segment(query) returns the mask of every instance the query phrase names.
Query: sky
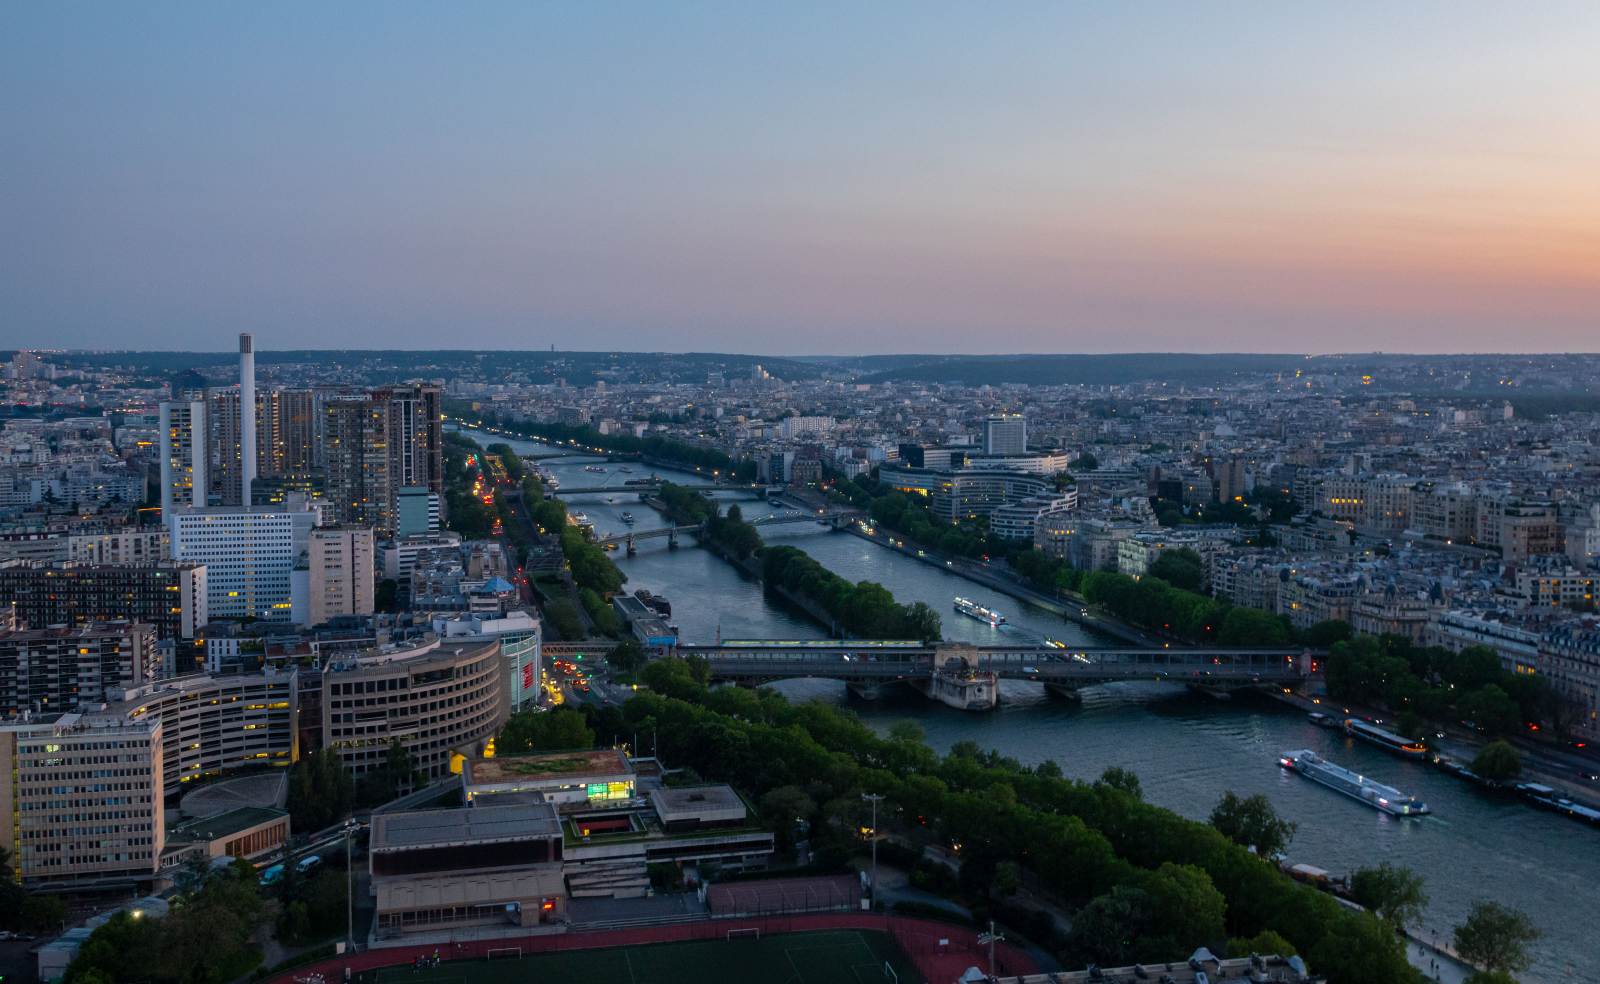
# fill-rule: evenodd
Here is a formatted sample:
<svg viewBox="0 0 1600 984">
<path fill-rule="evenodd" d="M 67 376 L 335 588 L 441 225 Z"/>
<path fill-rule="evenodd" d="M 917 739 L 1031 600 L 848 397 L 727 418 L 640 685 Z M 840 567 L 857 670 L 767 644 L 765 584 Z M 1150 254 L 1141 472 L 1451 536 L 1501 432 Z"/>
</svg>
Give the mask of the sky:
<svg viewBox="0 0 1600 984">
<path fill-rule="evenodd" d="M 1380 2 L 805 2 L 136 3 L 10 0 L 0 6 L 0 347 L 229 349 L 238 330 L 257 331 L 259 347 L 687 350 L 787 354 L 1193 351 L 1600 351 L 1600 2 Z"/>
</svg>

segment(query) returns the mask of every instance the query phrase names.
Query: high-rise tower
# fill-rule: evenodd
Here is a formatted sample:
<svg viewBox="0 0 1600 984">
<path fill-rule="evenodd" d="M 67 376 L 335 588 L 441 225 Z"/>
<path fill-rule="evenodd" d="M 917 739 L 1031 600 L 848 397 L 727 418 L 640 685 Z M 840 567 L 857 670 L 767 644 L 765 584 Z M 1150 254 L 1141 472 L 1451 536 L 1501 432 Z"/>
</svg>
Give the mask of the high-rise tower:
<svg viewBox="0 0 1600 984">
<path fill-rule="evenodd" d="M 240 369 L 240 412 L 239 416 L 240 444 L 241 503 L 248 507 L 252 501 L 252 488 L 257 469 L 256 444 L 256 409 L 253 337 L 250 333 L 241 333 L 239 337 Z"/>
</svg>

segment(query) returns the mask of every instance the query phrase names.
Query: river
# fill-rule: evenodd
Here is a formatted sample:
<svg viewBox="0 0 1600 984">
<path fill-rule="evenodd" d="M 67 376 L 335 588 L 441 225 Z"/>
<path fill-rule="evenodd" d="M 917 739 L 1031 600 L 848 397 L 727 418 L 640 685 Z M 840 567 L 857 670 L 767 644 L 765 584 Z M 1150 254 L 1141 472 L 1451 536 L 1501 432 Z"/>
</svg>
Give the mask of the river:
<svg viewBox="0 0 1600 984">
<path fill-rule="evenodd" d="M 1430 898 L 1423 926 L 1443 935 L 1464 917 L 1473 900 L 1488 898 L 1525 910 L 1545 934 L 1532 948 L 1537 964 L 1519 978 L 1528 983 L 1597 979 L 1588 925 L 1600 901 L 1600 833 L 1572 820 L 1493 796 L 1423 765 L 1402 760 L 1308 723 L 1303 715 L 1264 697 L 1246 695 L 1224 702 L 1160 684 L 1124 684 L 1085 691 L 1080 704 L 1049 698 L 1037 684 L 1004 681 L 999 712 L 971 715 L 916 698 L 851 704 L 871 727 L 883 732 L 897 720 L 913 719 L 925 729 L 930 745 L 941 752 L 965 739 L 1030 764 L 1053 758 L 1069 776 L 1091 780 L 1112 765 L 1138 772 L 1148 801 L 1203 820 L 1224 791 L 1267 794 L 1279 814 L 1299 825 L 1289 851 L 1291 859 L 1342 873 L 1387 860 L 1423 874 Z M 764 530 L 764 540 L 799 546 L 844 578 L 882 582 L 901 602 L 924 600 L 942 614 L 946 637 L 977 642 L 999 635 L 1032 639 L 1050 635 L 1071 644 L 1104 645 L 1109 641 L 1071 623 L 863 539 L 807 523 Z M 815 638 L 824 634 L 809 621 L 765 597 L 759 586 L 710 553 L 685 544 L 673 552 L 662 540 L 642 542 L 637 556 L 613 555 L 632 589 L 642 587 L 668 596 L 685 641 L 745 638 Z M 1307 747 L 1425 800 L 1435 812 L 1429 818 L 1398 821 L 1276 766 L 1278 753 Z M 630 493 L 573 496 L 570 508 L 587 513 L 601 531 L 622 532 L 621 512 L 632 511 L 639 531 L 667 524 Z M 637 465 L 630 475 L 607 463 L 605 475 L 584 471 L 584 461 L 546 463 L 567 487 L 656 473 L 667 479 L 704 481 L 702 475 Z M 1006 612 L 1010 623 L 997 630 L 952 612 L 950 599 L 957 593 Z M 779 687 L 792 696 L 846 700 L 842 684 L 797 680 Z M 763 501 L 734 499 L 750 518 L 772 511 Z M 551 450 L 530 442 L 512 441 L 524 454 Z M 470 435 L 484 443 L 501 439 L 481 432 Z"/>
</svg>

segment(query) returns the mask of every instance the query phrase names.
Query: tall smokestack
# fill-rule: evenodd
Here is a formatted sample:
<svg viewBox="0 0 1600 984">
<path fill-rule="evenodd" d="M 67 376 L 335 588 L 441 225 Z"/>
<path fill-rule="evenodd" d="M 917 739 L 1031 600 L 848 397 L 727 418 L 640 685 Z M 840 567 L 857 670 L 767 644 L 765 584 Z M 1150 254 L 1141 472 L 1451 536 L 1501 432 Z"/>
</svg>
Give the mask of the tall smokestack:
<svg viewBox="0 0 1600 984">
<path fill-rule="evenodd" d="M 240 404 L 241 505 L 248 508 L 253 504 L 252 490 L 257 468 L 256 447 L 256 410 L 253 338 L 250 333 L 241 333 L 239 337 L 240 369 Z"/>
</svg>

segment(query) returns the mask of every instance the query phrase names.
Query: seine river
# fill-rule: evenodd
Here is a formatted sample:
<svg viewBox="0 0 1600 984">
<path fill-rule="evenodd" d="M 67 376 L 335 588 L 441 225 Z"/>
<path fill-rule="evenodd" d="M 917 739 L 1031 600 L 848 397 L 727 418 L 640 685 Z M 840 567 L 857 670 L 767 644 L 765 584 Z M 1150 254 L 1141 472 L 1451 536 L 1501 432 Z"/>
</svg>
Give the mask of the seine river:
<svg viewBox="0 0 1600 984">
<path fill-rule="evenodd" d="M 1520 978 L 1531 983 L 1598 978 L 1590 926 L 1600 908 L 1600 830 L 1511 801 L 1497 799 L 1422 764 L 1406 762 L 1308 723 L 1302 714 L 1259 696 L 1220 701 L 1157 684 L 1126 684 L 1086 691 L 1078 704 L 1047 697 L 1037 684 L 1003 682 L 1001 710 L 990 714 L 961 713 L 914 697 L 875 703 L 850 701 L 867 724 L 881 731 L 902 718 L 918 721 L 936 751 L 967 739 L 1028 764 L 1053 758 L 1068 775 L 1091 780 L 1113 764 L 1139 773 L 1147 800 L 1202 820 L 1224 791 L 1267 794 L 1280 814 L 1300 825 L 1289 850 L 1290 858 L 1340 873 L 1387 860 L 1423 874 L 1431 898 L 1423 925 L 1445 936 L 1477 898 L 1491 898 L 1527 911 L 1546 935 L 1533 947 L 1538 964 Z M 881 582 L 902 602 L 923 600 L 942 614 L 946 637 L 977 642 L 1003 635 L 1023 640 L 1052 636 L 1071 644 L 1100 645 L 1109 642 L 1065 620 L 856 537 L 804 523 L 765 530 L 766 541 L 798 545 L 843 578 Z M 821 637 L 823 633 L 803 617 L 766 598 L 758 585 L 688 540 L 676 551 L 656 540 L 642 542 L 636 557 L 612 554 L 633 589 L 643 587 L 668 597 L 684 640 Z M 1278 753 L 1308 747 L 1426 800 L 1435 815 L 1421 820 L 1398 821 L 1276 767 Z M 632 511 L 637 531 L 666 525 L 659 514 L 623 491 L 569 497 L 569 510 L 585 512 L 601 532 L 623 532 L 622 511 Z M 652 473 L 678 481 L 704 480 L 699 475 L 633 464 L 631 474 L 593 458 L 546 463 L 566 486 L 613 484 Z M 997 630 L 952 612 L 950 599 L 958 593 L 1005 612 L 1010 624 Z M 779 687 L 792 696 L 846 701 L 842 684 L 798 680 Z M 772 508 L 749 498 L 736 500 L 747 516 L 765 515 Z M 552 450 L 532 442 L 507 441 L 525 454 Z M 586 463 L 606 467 L 604 474 L 583 471 Z M 483 444 L 502 438 L 469 432 Z"/>
</svg>

